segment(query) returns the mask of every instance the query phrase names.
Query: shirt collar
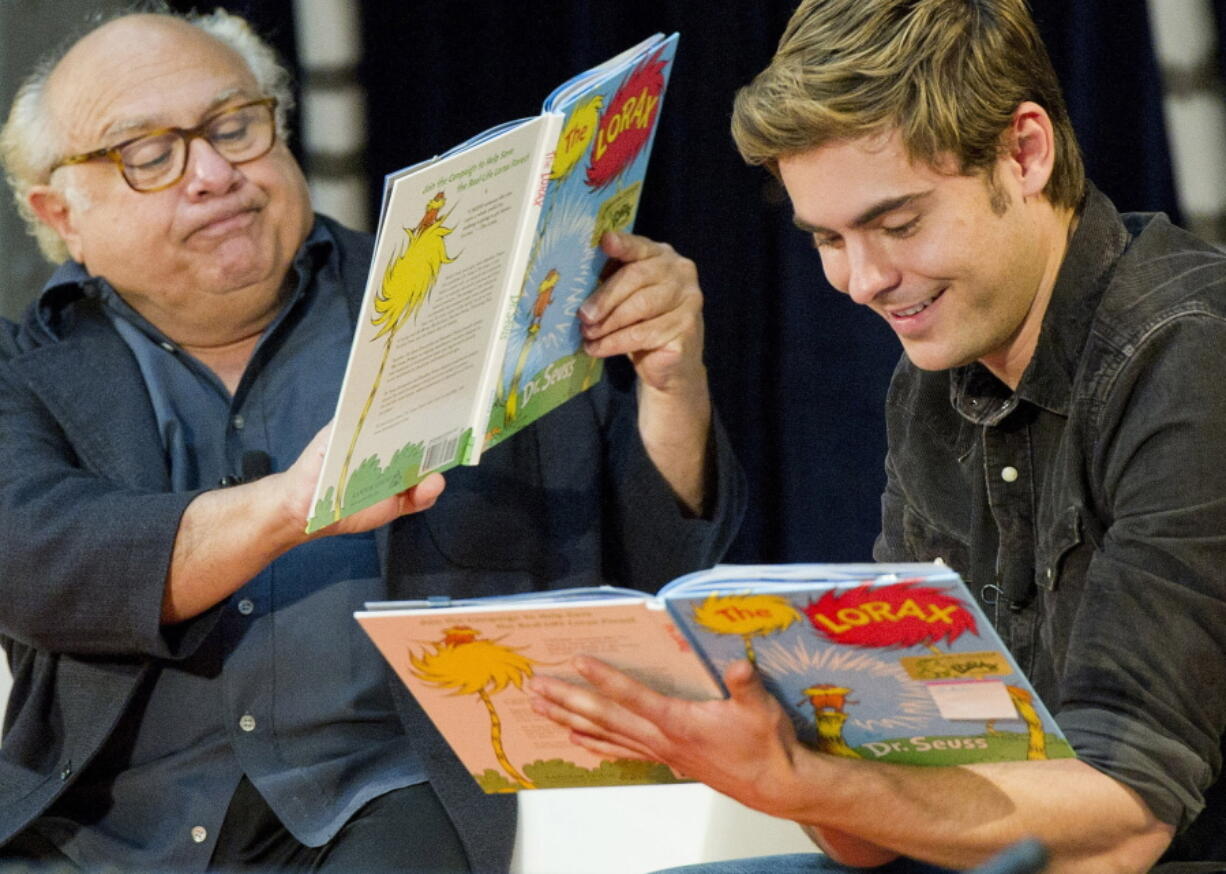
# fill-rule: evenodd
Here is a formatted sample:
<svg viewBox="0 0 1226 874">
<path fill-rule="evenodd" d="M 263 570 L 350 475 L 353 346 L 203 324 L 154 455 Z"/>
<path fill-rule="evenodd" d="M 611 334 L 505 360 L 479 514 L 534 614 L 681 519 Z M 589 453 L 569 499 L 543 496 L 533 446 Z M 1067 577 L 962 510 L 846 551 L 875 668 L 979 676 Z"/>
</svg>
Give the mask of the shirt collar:
<svg viewBox="0 0 1226 874">
<path fill-rule="evenodd" d="M 1064 260 L 1060 268 L 1044 318 L 1033 357 L 1015 391 L 1011 391 L 978 362 L 956 369 L 951 374 L 951 401 L 955 409 L 975 424 L 998 425 L 1022 400 L 1063 416 L 1068 416 L 1072 385 L 1097 307 L 1118 260 L 1131 239 L 1118 212 L 1107 197 L 1090 185 Z"/>
<path fill-rule="evenodd" d="M 103 304 L 116 305 L 126 318 L 135 315 L 104 277 L 91 275 L 81 263 L 70 260 L 60 264 L 44 286 L 34 305 L 33 316 L 38 325 L 50 335 L 58 337 L 73 305 L 81 299 L 96 300 Z M 292 264 L 292 269 L 297 278 L 288 303 L 298 300 L 316 273 L 328 260 L 336 245 L 330 227 L 316 216 L 311 230 L 296 254 Z"/>
</svg>

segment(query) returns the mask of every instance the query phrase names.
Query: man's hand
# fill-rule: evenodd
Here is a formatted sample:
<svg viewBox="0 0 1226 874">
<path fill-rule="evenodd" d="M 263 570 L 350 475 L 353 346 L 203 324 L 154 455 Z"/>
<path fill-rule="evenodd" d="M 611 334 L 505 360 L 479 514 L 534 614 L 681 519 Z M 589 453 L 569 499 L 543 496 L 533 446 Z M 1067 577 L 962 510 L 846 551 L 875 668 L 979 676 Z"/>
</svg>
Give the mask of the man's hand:
<svg viewBox="0 0 1226 874">
<path fill-rule="evenodd" d="M 319 537 L 372 530 L 404 514 L 418 512 L 432 506 L 445 486 L 442 476 L 434 473 L 415 486 L 308 536 L 305 532 L 315 488 L 321 472 L 330 425 L 320 430 L 288 470 L 260 478 L 253 482 L 202 493 L 189 504 L 180 521 L 163 598 L 161 617 L 163 624 L 177 623 L 197 615 L 228 597 L 280 555 L 299 544 Z"/>
<path fill-rule="evenodd" d="M 661 392 L 683 393 L 706 388 L 706 376 L 702 361 L 703 342 L 702 296 L 694 263 L 676 253 L 671 246 L 636 235 L 609 232 L 601 240 L 602 249 L 618 267 L 579 309 L 586 352 L 599 358 L 619 354 L 628 355 L 644 385 Z"/>
<path fill-rule="evenodd" d="M 706 371 L 703 359 L 702 295 L 693 262 L 677 254 L 671 246 L 631 234 L 606 233 L 601 246 L 617 268 L 579 309 L 586 353 L 598 357 L 626 354 L 634 366 L 639 380 L 639 430 L 650 457 L 679 498 L 691 512 L 701 515 L 706 494 L 707 451 L 711 414 Z"/>
<path fill-rule="evenodd" d="M 573 661 L 577 672 L 593 686 L 592 690 L 539 674 L 528 681 L 535 710 L 572 731 L 572 741 L 602 756 L 639 758 L 663 762 L 681 774 L 700 781 L 748 805 L 771 814 L 786 816 L 788 812 L 774 808 L 769 789 L 792 781 L 793 760 L 803 752 L 789 719 L 775 699 L 765 690 L 749 662 L 739 662 L 729 667 L 724 679 L 730 694 L 729 699 L 697 702 L 661 695 L 594 658 L 579 656 Z"/>
<path fill-rule="evenodd" d="M 338 534 L 368 531 L 394 520 L 400 516 L 422 511 L 432 506 L 443 490 L 445 483 L 441 474 L 433 473 L 415 486 L 344 518 L 310 535 L 311 539 Z M 322 470 L 331 424 L 319 431 L 291 467 L 280 476 L 284 481 L 278 484 L 285 497 L 285 511 L 291 529 L 303 531 L 313 510 L 311 504 Z"/>
<path fill-rule="evenodd" d="M 1148 871 L 1169 843 L 1174 829 L 1153 817 L 1139 796 L 1104 773 L 1077 759 L 922 767 L 865 761 L 823 754 L 802 746 L 781 706 L 766 691 L 749 662 L 733 663 L 723 676 L 730 698 L 699 703 L 661 695 L 595 659 L 579 656 L 573 663 L 590 688 L 539 675 L 528 681 L 535 710 L 571 731 L 572 741 L 601 756 L 642 758 L 661 762 L 753 808 L 799 822 L 833 859 L 852 866 L 877 866 L 900 854 L 958 870 L 980 863 L 1027 836 L 1039 839 L 1052 855 L 1051 871 Z"/>
</svg>

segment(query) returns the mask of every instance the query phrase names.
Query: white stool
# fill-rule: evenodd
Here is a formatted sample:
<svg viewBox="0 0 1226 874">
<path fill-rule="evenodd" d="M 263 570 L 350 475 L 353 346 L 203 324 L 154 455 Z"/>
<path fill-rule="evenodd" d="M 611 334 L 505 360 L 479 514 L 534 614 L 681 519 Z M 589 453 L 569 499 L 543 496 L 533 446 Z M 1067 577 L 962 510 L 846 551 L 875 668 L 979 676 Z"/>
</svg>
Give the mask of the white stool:
<svg viewBox="0 0 1226 874">
<path fill-rule="evenodd" d="M 511 874 L 639 874 L 677 865 L 781 853 L 814 852 L 816 847 L 795 823 L 766 816 L 698 784 L 542 790 L 519 792 L 519 821 Z"/>
</svg>

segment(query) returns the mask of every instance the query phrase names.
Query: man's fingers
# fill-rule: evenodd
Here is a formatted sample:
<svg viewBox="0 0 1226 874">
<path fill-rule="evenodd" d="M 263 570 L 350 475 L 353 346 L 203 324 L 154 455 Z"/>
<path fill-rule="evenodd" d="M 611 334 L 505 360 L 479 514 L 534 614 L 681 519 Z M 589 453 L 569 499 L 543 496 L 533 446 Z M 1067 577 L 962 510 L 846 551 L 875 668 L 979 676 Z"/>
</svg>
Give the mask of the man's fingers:
<svg viewBox="0 0 1226 874">
<path fill-rule="evenodd" d="M 610 755 L 616 757 L 655 760 L 652 752 L 646 747 L 595 722 L 567 706 L 556 704 L 547 698 L 537 694 L 532 700 L 532 707 L 535 712 L 570 730 L 572 741 L 602 755 Z"/>
<path fill-rule="evenodd" d="M 619 354 L 631 354 L 642 351 L 662 349 L 671 343 L 680 341 L 685 326 L 679 313 L 667 312 L 654 319 L 634 322 L 598 337 L 588 337 L 585 332 L 584 351 L 596 357 L 607 357 Z"/>
<path fill-rule="evenodd" d="M 664 735 L 650 715 L 667 707 L 667 699 L 596 659 L 580 656 L 574 660 L 575 668 L 584 679 L 591 683 L 596 692 L 555 678 L 538 675 L 529 680 L 529 689 L 541 698 L 545 706 L 539 712 L 573 730 L 642 751 L 646 757 L 657 758 L 653 752 L 666 743 Z"/>
<path fill-rule="evenodd" d="M 611 258 L 622 261 L 642 260 L 665 250 L 665 244 L 659 243 L 643 236 L 625 232 L 608 231 L 601 237 L 601 249 Z"/>
<path fill-rule="evenodd" d="M 618 268 L 579 309 L 586 327 L 602 328 L 615 313 L 620 324 L 634 317 L 636 309 L 652 314 L 677 306 L 684 290 L 693 285 L 697 297 L 697 269 L 693 262 L 676 254 L 672 247 L 640 236 L 616 235 L 623 240 L 622 246 L 606 247 L 606 252 L 621 262 Z M 649 294 L 653 289 L 656 293 L 654 299 Z M 627 301 L 635 304 L 627 309 Z"/>
<path fill-rule="evenodd" d="M 433 506 L 445 488 L 445 479 L 440 473 L 432 473 L 419 483 L 401 494 L 400 514 L 419 512 Z"/>
<path fill-rule="evenodd" d="M 630 677 L 599 660 L 588 656 L 577 656 L 574 660 L 574 665 L 578 673 L 600 693 L 640 719 L 653 726 L 661 723 L 669 708 L 669 699 Z"/>
<path fill-rule="evenodd" d="M 585 749 L 605 759 L 631 759 L 643 761 L 659 761 L 650 751 L 607 741 L 600 738 L 584 734 L 580 732 L 572 732 L 571 740 Z"/>
</svg>

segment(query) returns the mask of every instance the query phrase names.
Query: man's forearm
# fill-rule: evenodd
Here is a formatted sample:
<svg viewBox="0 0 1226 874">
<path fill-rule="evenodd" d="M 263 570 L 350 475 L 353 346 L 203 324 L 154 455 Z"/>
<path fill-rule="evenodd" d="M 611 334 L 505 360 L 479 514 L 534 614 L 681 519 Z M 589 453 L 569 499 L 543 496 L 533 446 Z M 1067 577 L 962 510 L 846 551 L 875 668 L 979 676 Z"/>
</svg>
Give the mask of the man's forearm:
<svg viewBox="0 0 1226 874">
<path fill-rule="evenodd" d="M 684 392 L 664 392 L 640 382 L 638 424 L 641 437 L 648 455 L 681 503 L 695 516 L 703 516 L 709 494 L 712 460 L 710 456 L 711 408 L 704 367 L 700 377 L 691 380 L 691 388 Z"/>
<path fill-rule="evenodd" d="M 1137 796 L 1121 784 L 1079 760 L 999 763 L 959 767 L 930 768 L 865 763 L 814 754 L 798 758 L 796 778 L 783 784 L 773 803 L 777 814 L 818 828 L 838 855 L 840 848 L 853 854 L 878 848 L 956 868 L 972 867 L 1023 838 L 1038 837 L 1052 856 L 1049 872 L 1147 871 L 1166 848 L 1173 828 L 1155 819 Z"/>
<path fill-rule="evenodd" d="M 305 539 L 302 526 L 296 526 L 283 509 L 272 476 L 251 483 L 202 493 L 188 505 L 182 517 L 172 553 L 162 607 L 162 622 L 168 624 L 183 621 L 199 614 L 225 599 L 260 572 L 275 558 Z"/>
</svg>

